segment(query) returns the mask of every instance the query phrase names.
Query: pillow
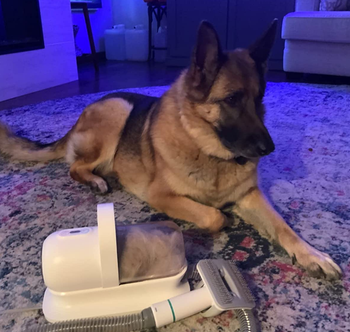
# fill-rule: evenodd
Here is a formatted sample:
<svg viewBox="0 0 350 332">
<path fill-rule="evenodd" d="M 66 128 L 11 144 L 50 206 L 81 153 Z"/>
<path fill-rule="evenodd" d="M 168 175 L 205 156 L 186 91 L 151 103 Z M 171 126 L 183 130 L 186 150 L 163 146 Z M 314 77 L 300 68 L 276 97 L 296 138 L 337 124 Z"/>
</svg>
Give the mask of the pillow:
<svg viewBox="0 0 350 332">
<path fill-rule="evenodd" d="M 343 11 L 350 10 L 350 0 L 321 0 L 319 10 L 322 11 Z"/>
</svg>

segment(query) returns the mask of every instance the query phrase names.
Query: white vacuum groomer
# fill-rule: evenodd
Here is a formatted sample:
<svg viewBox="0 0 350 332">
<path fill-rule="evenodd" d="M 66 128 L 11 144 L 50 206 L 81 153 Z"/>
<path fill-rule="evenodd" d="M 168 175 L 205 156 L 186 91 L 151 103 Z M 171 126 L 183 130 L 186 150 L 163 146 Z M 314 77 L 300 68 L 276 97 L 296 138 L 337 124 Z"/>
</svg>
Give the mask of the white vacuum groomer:
<svg viewBox="0 0 350 332">
<path fill-rule="evenodd" d="M 203 260 L 198 263 L 192 276 L 199 276 L 197 284 L 192 291 L 187 279 L 188 275 L 182 233 L 176 224 L 170 221 L 132 225 L 115 225 L 113 204 L 99 204 L 97 210 L 98 227 L 78 228 L 58 231 L 50 235 L 43 244 L 42 263 L 44 280 L 47 287 L 44 297 L 43 310 L 45 317 L 51 324 L 40 325 L 34 331 L 112 331 L 121 332 L 136 331 L 154 327 L 160 327 L 201 312 L 206 317 L 213 316 L 227 310 L 238 309 L 242 332 L 257 331 L 254 318 L 251 310 L 255 305 L 254 300 L 239 271 L 232 262 L 221 260 Z"/>
</svg>

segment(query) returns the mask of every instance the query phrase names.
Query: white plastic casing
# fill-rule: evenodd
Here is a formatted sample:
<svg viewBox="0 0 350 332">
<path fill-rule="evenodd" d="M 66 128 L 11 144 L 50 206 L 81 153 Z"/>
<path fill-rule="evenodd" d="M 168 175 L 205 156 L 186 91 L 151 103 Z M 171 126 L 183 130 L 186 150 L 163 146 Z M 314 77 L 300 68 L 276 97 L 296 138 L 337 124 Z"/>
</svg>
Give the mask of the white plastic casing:
<svg viewBox="0 0 350 332">
<path fill-rule="evenodd" d="M 113 204 L 100 204 L 97 211 L 98 227 L 78 228 L 58 231 L 52 234 L 44 241 L 42 255 L 42 261 L 44 281 L 47 287 L 56 292 L 65 292 L 82 290 L 101 287 L 111 287 L 119 285 L 117 252 L 116 249 L 116 238 L 114 212 Z"/>
<path fill-rule="evenodd" d="M 52 234 L 44 241 L 42 255 L 42 264 L 44 280 L 47 287 L 44 297 L 43 306 L 44 315 L 48 321 L 52 322 L 93 317 L 124 314 L 143 310 L 153 304 L 190 291 L 188 282 L 183 280 L 187 266 L 174 276 L 119 285 L 118 264 L 113 204 L 98 205 L 98 227 L 78 228 L 58 231 Z"/>
<path fill-rule="evenodd" d="M 99 204 L 97 210 L 98 231 L 99 241 L 100 262 L 101 266 L 101 278 L 103 288 L 111 287 L 120 285 L 119 284 L 118 261 L 117 250 L 116 229 L 115 225 L 114 208 L 112 202 L 107 204 Z"/>
<path fill-rule="evenodd" d="M 46 286 L 52 290 L 58 292 L 67 292 L 93 288 L 102 287 L 98 235 L 98 230 L 96 226 L 92 228 L 78 228 L 70 230 L 59 231 L 52 234 L 46 239 L 43 246 L 42 257 L 43 275 Z"/>
</svg>

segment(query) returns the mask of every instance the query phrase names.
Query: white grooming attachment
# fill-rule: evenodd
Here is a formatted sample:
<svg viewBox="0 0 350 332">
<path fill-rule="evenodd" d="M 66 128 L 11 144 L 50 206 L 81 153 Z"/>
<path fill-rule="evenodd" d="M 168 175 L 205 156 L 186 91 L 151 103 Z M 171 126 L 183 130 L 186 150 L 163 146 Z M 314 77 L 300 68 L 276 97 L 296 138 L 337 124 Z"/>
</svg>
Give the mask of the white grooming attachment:
<svg viewBox="0 0 350 332">
<path fill-rule="evenodd" d="M 202 260 L 197 265 L 197 270 L 201 278 L 201 281 L 196 289 L 188 293 L 177 296 L 168 300 L 157 303 L 151 306 L 155 320 L 156 327 L 160 327 L 195 314 L 201 312 L 205 317 L 209 317 L 217 315 L 227 310 L 237 309 L 241 310 L 238 315 L 244 328 L 242 331 L 256 331 L 254 319 L 250 311 L 255 305 L 254 299 L 246 283 L 241 274 L 233 262 L 219 259 L 215 260 Z M 245 321 L 241 320 L 246 317 Z"/>
</svg>

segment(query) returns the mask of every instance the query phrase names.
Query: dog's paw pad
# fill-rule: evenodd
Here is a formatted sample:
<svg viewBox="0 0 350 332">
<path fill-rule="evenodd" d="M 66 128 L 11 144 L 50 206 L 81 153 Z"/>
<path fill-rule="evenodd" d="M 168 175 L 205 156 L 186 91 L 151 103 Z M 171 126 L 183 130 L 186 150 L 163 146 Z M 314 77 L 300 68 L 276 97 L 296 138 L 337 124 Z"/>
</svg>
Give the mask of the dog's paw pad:
<svg viewBox="0 0 350 332">
<path fill-rule="evenodd" d="M 95 180 L 90 182 L 89 184 L 92 190 L 99 193 L 104 194 L 108 192 L 109 190 L 109 188 L 107 182 L 101 178 L 99 179 L 95 179 Z"/>
</svg>

